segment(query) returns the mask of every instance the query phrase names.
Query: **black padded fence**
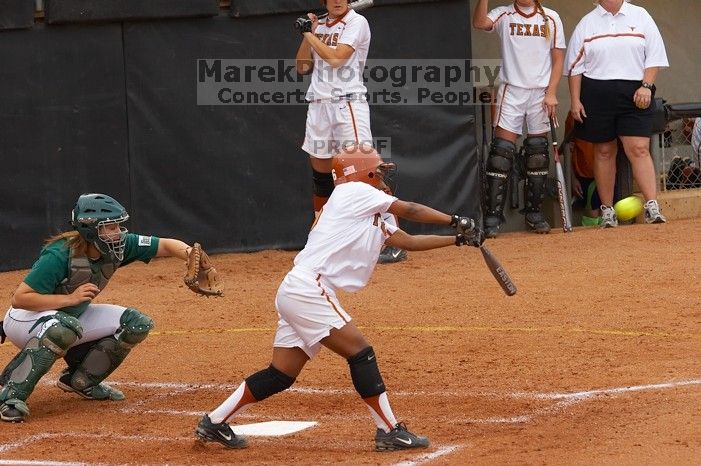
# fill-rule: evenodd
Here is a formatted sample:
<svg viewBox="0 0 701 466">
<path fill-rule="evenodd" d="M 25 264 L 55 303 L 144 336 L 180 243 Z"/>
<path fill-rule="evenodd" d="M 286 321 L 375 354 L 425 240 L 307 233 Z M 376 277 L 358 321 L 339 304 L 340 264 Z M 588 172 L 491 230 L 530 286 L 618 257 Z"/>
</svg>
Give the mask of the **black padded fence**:
<svg viewBox="0 0 701 466">
<path fill-rule="evenodd" d="M 52 24 L 79 23 L 102 21 L 113 21 L 197 17 L 209 17 L 219 15 L 219 0 L 79 0 L 45 0 L 45 15 L 47 23 Z"/>
<path fill-rule="evenodd" d="M 304 244 L 312 218 L 311 175 L 307 156 L 300 148 L 304 134 L 306 105 L 213 106 L 197 105 L 197 60 L 213 58 L 244 60 L 294 57 L 300 38 L 291 26 L 296 14 L 275 14 L 233 19 L 223 14 L 212 18 L 51 26 L 40 24 L 29 30 L 3 32 L 0 50 L 0 88 L 12 91 L 0 93 L 0 154 L 4 166 L 0 195 L 0 238 L 6 246 L 0 252 L 0 271 L 28 267 L 35 259 L 42 239 L 67 227 L 71 207 L 80 192 L 106 192 L 123 202 L 131 214 L 129 229 L 139 233 L 178 237 L 188 242 L 199 241 L 211 252 L 250 251 L 268 248 L 298 249 Z M 392 159 L 400 166 L 399 197 L 476 217 L 479 209 L 473 106 L 441 106 L 371 105 L 373 134 L 392 139 Z M 427 15 L 435 14 L 436 2 L 400 4 L 364 11 L 373 31 L 370 59 L 469 59 L 469 13 L 464 1 L 441 1 L 441 15 L 452 20 L 437 31 L 435 41 L 426 41 L 407 25 L 424 23 Z M 401 226 L 411 232 L 433 232 L 440 228 L 406 223 Z"/>
<path fill-rule="evenodd" d="M 0 4 L 0 31 L 5 30 L 31 28 L 34 23 L 34 0 L 3 0 Z"/>
<path fill-rule="evenodd" d="M 320 0 L 231 0 L 230 9 L 230 15 L 233 17 L 241 17 L 276 14 L 291 13 L 314 12 L 318 11 L 323 13 L 323 8 Z M 378 8 L 384 6 L 417 3 L 432 3 L 443 2 L 446 0 L 373 0 L 371 8 Z M 437 9 L 433 12 L 437 17 L 440 13 Z M 384 10 L 388 15 L 392 12 Z"/>
</svg>

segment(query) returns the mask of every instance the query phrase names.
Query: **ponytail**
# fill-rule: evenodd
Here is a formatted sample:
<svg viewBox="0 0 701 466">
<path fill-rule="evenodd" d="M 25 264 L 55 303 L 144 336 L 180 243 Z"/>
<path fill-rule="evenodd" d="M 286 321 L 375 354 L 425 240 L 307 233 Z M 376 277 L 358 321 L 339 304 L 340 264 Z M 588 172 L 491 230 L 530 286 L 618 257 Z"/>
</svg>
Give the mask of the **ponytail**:
<svg viewBox="0 0 701 466">
<path fill-rule="evenodd" d="M 534 0 L 537 10 L 542 16 L 544 20 L 545 26 L 545 36 L 546 40 L 550 38 L 551 31 L 550 30 L 549 22 L 549 18 L 546 14 L 540 2 L 540 0 Z"/>
</svg>

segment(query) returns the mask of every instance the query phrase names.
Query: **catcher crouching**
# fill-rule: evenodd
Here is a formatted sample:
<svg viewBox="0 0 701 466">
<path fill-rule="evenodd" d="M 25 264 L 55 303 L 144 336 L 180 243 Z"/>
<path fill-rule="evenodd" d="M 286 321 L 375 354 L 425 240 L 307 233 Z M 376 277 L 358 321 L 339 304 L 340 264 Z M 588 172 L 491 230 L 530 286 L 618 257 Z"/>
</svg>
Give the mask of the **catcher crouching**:
<svg viewBox="0 0 701 466">
<path fill-rule="evenodd" d="M 102 194 L 82 194 L 72 211 L 71 222 L 73 230 L 56 234 L 47 240 L 32 268 L 13 294 L 11 306 L 0 325 L 0 339 L 10 341 L 21 350 L 7 365 L 0 376 L 0 420 L 10 422 L 22 422 L 29 416 L 29 409 L 26 402 L 37 383 L 60 357 L 68 364 L 59 377 L 56 385 L 63 390 L 91 400 L 123 400 L 125 394 L 103 382 L 125 359 L 133 347 L 144 340 L 154 325 L 149 317 L 135 308 L 93 302 L 105 287 L 116 270 L 137 260 L 147 263 L 154 257 L 178 257 L 189 262 L 184 281 L 192 290 L 205 295 L 221 295 L 215 270 L 198 244 L 192 247 L 177 239 L 143 236 L 128 232 L 123 225 L 130 217 L 124 207 L 112 197 Z"/>
</svg>

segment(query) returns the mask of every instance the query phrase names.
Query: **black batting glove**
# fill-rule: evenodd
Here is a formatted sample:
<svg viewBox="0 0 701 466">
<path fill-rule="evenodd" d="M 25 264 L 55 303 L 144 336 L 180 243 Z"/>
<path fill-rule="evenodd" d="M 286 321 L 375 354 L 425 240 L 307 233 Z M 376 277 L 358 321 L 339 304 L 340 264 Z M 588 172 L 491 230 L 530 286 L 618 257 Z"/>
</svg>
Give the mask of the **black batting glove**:
<svg viewBox="0 0 701 466">
<path fill-rule="evenodd" d="M 468 235 L 475 230 L 476 226 L 475 222 L 472 218 L 458 216 L 457 214 L 453 214 L 451 218 L 450 226 L 456 229 L 458 234 L 463 234 Z"/>
<path fill-rule="evenodd" d="M 299 30 L 302 35 L 306 32 L 311 32 L 312 28 L 312 21 L 307 15 L 297 18 L 294 24 L 294 27 Z"/>
<path fill-rule="evenodd" d="M 467 245 L 479 248 L 485 241 L 485 234 L 479 227 L 475 227 L 470 233 L 464 234 L 457 234 L 455 242 L 456 246 L 460 246 Z"/>
</svg>

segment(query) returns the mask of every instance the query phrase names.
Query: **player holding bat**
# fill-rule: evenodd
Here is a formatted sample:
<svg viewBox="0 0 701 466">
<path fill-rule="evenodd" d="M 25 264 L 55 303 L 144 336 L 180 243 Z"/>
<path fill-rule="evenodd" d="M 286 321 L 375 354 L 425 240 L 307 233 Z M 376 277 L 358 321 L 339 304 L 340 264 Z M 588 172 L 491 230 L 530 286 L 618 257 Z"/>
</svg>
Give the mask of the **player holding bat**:
<svg viewBox="0 0 701 466">
<path fill-rule="evenodd" d="M 516 0 L 509 5 L 495 8 L 488 12 L 488 0 L 478 0 L 473 14 L 473 26 L 478 29 L 497 32 L 500 38 L 503 62 L 499 77 L 501 83 L 497 95 L 496 128 L 486 164 L 486 172 L 484 228 L 487 237 L 496 237 L 504 220 L 503 211 L 506 200 L 508 181 L 517 151 L 515 143 L 521 133 L 525 121 L 527 128 L 527 137 L 523 141 L 526 173 L 525 208 L 525 220 L 527 228 L 537 233 L 548 233 L 551 229 L 540 209 L 545 195 L 549 163 L 547 134 L 550 130 L 548 116 L 555 117 L 557 105 L 556 90 L 562 74 L 565 51 L 565 43 L 562 25 L 559 15 L 553 10 L 542 6 L 539 0 Z"/>
<path fill-rule="evenodd" d="M 312 170 L 314 212 L 319 212 L 333 191 L 334 183 L 331 174 L 333 157 L 345 144 L 372 143 L 369 106 L 366 97 L 367 90 L 363 80 L 363 72 L 369 49 L 371 38 L 370 28 L 366 18 L 354 11 L 347 0 L 321 0 L 321 4 L 326 7 L 328 15 L 319 17 L 311 13 L 296 19 L 295 26 L 303 36 L 296 57 L 297 74 L 312 74 L 311 81 L 305 98 L 309 103 L 304 142 L 301 148 L 308 153 Z"/>
<path fill-rule="evenodd" d="M 420 448 L 429 446 L 429 439 L 411 433 L 403 423 L 398 422 L 390 404 L 374 350 L 338 299 L 336 289 L 352 293 L 366 286 L 375 267 L 381 247 L 386 243 L 411 251 L 429 250 L 452 245 L 482 246 L 484 234 L 471 219 L 440 212 L 424 205 L 400 200 L 388 193 L 395 164 L 384 162 L 371 146 L 357 145 L 342 149 L 333 159 L 335 188 L 312 229 L 305 247 L 294 259 L 294 266 L 282 281 L 276 296 L 276 306 L 279 316 L 270 365 L 246 378 L 232 395 L 200 421 L 195 433 L 201 440 L 218 442 L 229 448 L 243 448 L 247 441 L 235 435 L 227 423 L 249 406 L 291 387 L 307 362 L 318 354 L 322 345 L 347 360 L 352 381 L 357 392 L 366 405 L 377 428 L 374 441 L 377 451 Z M 456 235 L 411 235 L 382 220 L 386 212 L 411 221 L 456 227 Z M 378 303 L 378 312 L 382 311 L 382 303 Z"/>
</svg>

